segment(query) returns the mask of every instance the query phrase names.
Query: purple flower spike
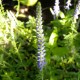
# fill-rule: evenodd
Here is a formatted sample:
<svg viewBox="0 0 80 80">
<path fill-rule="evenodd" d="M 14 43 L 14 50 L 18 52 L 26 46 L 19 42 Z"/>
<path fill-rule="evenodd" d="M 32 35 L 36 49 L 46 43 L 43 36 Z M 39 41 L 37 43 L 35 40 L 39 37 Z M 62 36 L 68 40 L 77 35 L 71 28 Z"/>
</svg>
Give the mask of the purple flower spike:
<svg viewBox="0 0 80 80">
<path fill-rule="evenodd" d="M 80 0 L 78 0 L 78 3 L 75 10 L 74 15 L 74 20 L 75 22 L 78 18 L 79 13 L 80 15 Z"/>
<path fill-rule="evenodd" d="M 72 7 L 71 0 L 68 0 L 66 3 L 65 9 L 68 9 L 69 11 L 70 7 L 71 5 Z"/>
<path fill-rule="evenodd" d="M 53 8 L 55 17 L 56 16 L 58 16 L 60 11 L 59 4 L 59 0 L 55 0 L 55 6 Z"/>
<path fill-rule="evenodd" d="M 45 55 L 46 55 L 45 51 L 46 53 L 45 48 L 44 44 L 45 44 L 44 40 L 44 36 L 42 26 L 42 12 L 41 5 L 42 4 L 38 3 L 36 11 L 36 31 L 37 35 L 38 49 L 38 54 L 37 52 L 38 55 L 37 60 L 38 64 L 38 68 L 41 70 L 42 70 L 46 62 L 45 61 Z"/>
</svg>

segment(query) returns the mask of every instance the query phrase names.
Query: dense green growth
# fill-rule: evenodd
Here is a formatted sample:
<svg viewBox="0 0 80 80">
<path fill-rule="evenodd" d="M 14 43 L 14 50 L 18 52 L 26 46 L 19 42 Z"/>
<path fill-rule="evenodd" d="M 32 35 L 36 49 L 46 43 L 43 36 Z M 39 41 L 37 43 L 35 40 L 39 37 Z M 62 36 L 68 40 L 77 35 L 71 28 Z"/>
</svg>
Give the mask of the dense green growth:
<svg viewBox="0 0 80 80">
<path fill-rule="evenodd" d="M 78 0 L 78 4 L 75 3 L 76 7 L 75 5 L 74 8 L 70 9 L 67 7 L 65 7 L 69 9 L 70 10 L 66 10 L 64 7 L 64 11 L 58 10 L 59 11 L 57 15 L 56 12 L 54 9 L 50 8 L 50 10 L 53 16 L 53 20 L 50 21 L 50 23 L 42 24 L 43 21 L 41 16 L 42 12 L 41 13 L 38 10 L 37 12 L 36 14 L 37 18 L 31 15 L 28 16 L 28 21 L 24 22 L 26 21 L 21 22 L 21 21 L 17 19 L 17 17 L 19 14 L 19 12 L 18 11 L 15 15 L 11 10 L 7 10 L 5 11 L 3 6 L 0 0 L 0 80 L 43 80 L 80 80 L 80 30 L 79 32 L 80 24 L 80 20 L 79 16 L 75 17 L 77 15 L 75 14 L 80 15 L 80 0 Z M 42 60 L 40 56 L 42 55 L 40 53 L 44 53 L 43 52 L 44 50 L 43 48 L 45 47 L 46 54 L 45 59 L 46 63 L 44 67 L 42 73 L 39 69 L 37 65 L 37 56 L 38 55 L 40 59 Z M 20 5 L 19 4 L 14 6 L 17 6 L 17 10 L 19 10 Z M 43 42 L 37 43 L 37 40 L 39 40 Z M 38 50 L 42 51 L 38 54 L 40 55 L 36 54 L 39 52 Z M 44 38 L 45 38 L 45 40 L 41 39 Z M 38 9 L 38 7 L 37 5 L 37 11 Z M 36 26 L 37 24 L 37 28 L 36 30 Z M 43 35 L 43 31 L 44 29 L 44 33 Z M 40 48 L 38 49 L 37 49 L 37 47 Z M 39 9 L 41 9 L 40 6 Z M 78 13 L 77 11 L 78 8 Z M 37 32 L 37 37 L 36 35 Z M 69 1 L 71 0 L 67 0 Z M 39 16 L 39 12 L 40 14 Z M 41 25 L 41 29 L 40 27 Z M 75 1 L 76 3 L 76 0 Z M 41 19 L 38 19 L 39 18 Z"/>
</svg>

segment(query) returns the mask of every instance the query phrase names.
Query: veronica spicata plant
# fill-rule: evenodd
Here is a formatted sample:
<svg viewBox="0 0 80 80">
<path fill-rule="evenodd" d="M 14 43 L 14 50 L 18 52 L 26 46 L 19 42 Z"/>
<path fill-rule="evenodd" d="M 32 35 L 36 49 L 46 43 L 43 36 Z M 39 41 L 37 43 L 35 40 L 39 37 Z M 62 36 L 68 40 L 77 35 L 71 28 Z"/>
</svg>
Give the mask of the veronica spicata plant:
<svg viewBox="0 0 80 80">
<path fill-rule="evenodd" d="M 38 2 L 36 10 L 36 30 L 37 34 L 38 46 L 38 67 L 41 71 L 42 70 L 44 65 L 45 65 L 45 48 L 44 44 L 45 44 L 44 40 L 44 36 L 42 26 L 42 13 L 41 4 L 42 3 Z"/>
<path fill-rule="evenodd" d="M 77 3 L 76 8 L 74 12 L 72 24 L 71 26 L 73 27 L 71 27 L 72 31 L 76 32 L 76 28 L 75 25 L 77 22 L 78 17 L 80 14 L 80 0 L 78 0 L 78 5 Z"/>
<path fill-rule="evenodd" d="M 71 5 L 72 7 L 71 0 L 67 0 L 66 4 L 65 9 L 68 9 L 69 11 L 70 7 Z"/>
<path fill-rule="evenodd" d="M 74 19 L 75 24 L 77 19 L 78 19 L 78 15 L 80 14 L 80 0 L 78 0 L 78 4 L 77 4 L 74 14 L 74 18 L 73 16 Z"/>
<path fill-rule="evenodd" d="M 53 8 L 55 17 L 56 16 L 57 17 L 58 16 L 60 11 L 59 4 L 59 0 L 55 0 L 55 6 Z"/>
</svg>

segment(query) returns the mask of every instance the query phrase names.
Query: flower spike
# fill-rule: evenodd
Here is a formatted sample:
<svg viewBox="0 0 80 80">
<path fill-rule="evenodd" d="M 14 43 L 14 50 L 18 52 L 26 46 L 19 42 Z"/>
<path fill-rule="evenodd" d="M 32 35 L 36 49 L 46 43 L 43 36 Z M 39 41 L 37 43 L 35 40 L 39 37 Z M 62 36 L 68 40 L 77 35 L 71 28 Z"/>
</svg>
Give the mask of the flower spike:
<svg viewBox="0 0 80 80">
<path fill-rule="evenodd" d="M 57 17 L 59 15 L 60 11 L 59 4 L 59 0 L 55 0 L 55 6 L 53 8 L 55 17 L 56 16 Z"/>
<path fill-rule="evenodd" d="M 38 67 L 41 71 L 42 70 L 44 65 L 45 65 L 45 48 L 44 44 L 45 44 L 44 40 L 44 36 L 42 26 L 42 13 L 41 4 L 42 3 L 38 2 L 36 10 L 36 31 L 37 35 L 38 49 L 38 54 L 37 52 L 38 56 L 38 61 L 37 59 L 38 63 Z"/>
<path fill-rule="evenodd" d="M 78 3 L 75 10 L 73 18 L 74 18 L 74 22 L 76 23 L 77 18 L 78 20 L 78 16 L 80 13 L 80 0 L 78 0 Z"/>
<path fill-rule="evenodd" d="M 67 0 L 66 4 L 65 9 L 68 9 L 69 11 L 70 7 L 71 5 L 72 7 L 71 0 Z"/>
</svg>

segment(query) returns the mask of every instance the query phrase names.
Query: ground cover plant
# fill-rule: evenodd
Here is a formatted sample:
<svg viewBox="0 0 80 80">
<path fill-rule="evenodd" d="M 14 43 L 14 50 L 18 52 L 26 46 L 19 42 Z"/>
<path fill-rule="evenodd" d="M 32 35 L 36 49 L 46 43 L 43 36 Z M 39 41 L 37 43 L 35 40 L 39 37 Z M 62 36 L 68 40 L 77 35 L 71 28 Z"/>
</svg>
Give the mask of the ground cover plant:
<svg viewBox="0 0 80 80">
<path fill-rule="evenodd" d="M 11 6 L 11 9 L 4 7 L 9 4 L 5 3 L 4 4 L 5 0 L 0 0 L 0 80 L 80 80 L 80 16 L 80 0 L 64 0 L 64 4 L 62 5 L 61 4 L 61 0 L 53 0 L 54 5 L 44 9 L 43 9 L 42 5 L 44 5 L 41 0 L 17 0 L 13 0 L 12 4 L 14 4 L 15 2 L 17 3 L 13 6 L 14 10 L 13 10 Z M 49 22 L 45 22 L 44 16 L 43 13 L 44 10 L 46 10 L 50 11 L 51 14 L 47 14 L 47 16 L 51 15 L 52 17 Z M 31 12 L 33 13 L 29 13 L 28 9 L 33 11 Z M 21 6 L 26 6 L 22 9 L 21 10 Z"/>
</svg>

